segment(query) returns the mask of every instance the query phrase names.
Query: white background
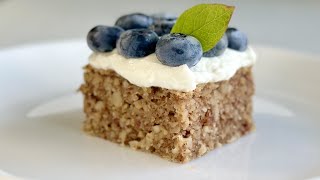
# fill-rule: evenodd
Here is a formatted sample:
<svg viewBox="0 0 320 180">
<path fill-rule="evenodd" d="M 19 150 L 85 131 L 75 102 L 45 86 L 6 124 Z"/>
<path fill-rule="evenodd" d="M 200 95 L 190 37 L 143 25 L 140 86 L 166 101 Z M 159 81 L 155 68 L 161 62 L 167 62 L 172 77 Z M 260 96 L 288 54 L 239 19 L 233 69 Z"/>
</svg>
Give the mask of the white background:
<svg viewBox="0 0 320 180">
<path fill-rule="evenodd" d="M 297 51 L 309 52 L 316 54 L 320 54 L 320 0 L 230 0 L 226 1 L 208 0 L 119 0 L 112 1 L 104 0 L 94 0 L 90 1 L 78 0 L 0 0 L 0 49 L 21 44 L 26 44 L 47 41 L 58 41 L 68 39 L 84 38 L 89 29 L 98 24 L 112 25 L 118 16 L 131 12 L 143 12 L 147 13 L 166 12 L 172 12 L 178 14 L 195 4 L 201 3 L 220 2 L 236 5 L 236 10 L 231 23 L 247 33 L 250 39 L 251 43 L 258 44 L 270 45 L 274 47 L 280 47 Z"/>
</svg>

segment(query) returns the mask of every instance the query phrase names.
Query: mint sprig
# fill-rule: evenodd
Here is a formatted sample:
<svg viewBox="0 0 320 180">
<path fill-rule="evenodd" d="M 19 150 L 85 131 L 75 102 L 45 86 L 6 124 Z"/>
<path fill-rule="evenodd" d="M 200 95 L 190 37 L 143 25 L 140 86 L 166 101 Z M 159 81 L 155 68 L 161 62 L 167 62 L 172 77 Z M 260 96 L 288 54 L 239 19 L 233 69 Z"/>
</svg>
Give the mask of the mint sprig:
<svg viewBox="0 0 320 180">
<path fill-rule="evenodd" d="M 180 33 L 193 36 L 199 40 L 202 46 L 204 52 L 208 51 L 214 47 L 217 44 L 224 34 L 227 28 L 235 7 L 221 4 L 199 4 L 187 10 L 182 14 L 181 14 L 173 28 L 172 27 L 171 33 Z"/>
</svg>

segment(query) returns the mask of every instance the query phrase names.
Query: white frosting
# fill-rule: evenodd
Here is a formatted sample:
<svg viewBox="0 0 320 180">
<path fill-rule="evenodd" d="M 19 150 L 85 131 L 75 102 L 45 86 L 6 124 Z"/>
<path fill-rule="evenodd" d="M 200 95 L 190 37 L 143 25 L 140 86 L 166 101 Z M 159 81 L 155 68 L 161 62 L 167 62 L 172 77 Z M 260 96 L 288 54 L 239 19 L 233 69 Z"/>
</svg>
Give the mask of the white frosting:
<svg viewBox="0 0 320 180">
<path fill-rule="evenodd" d="M 239 68 L 250 66 L 254 64 L 256 60 L 256 55 L 250 46 L 246 51 L 242 52 L 236 51 L 228 48 L 220 57 L 202 57 L 198 64 L 191 68 L 186 65 L 182 65 L 177 67 L 172 67 L 161 64 L 154 53 L 146 57 L 140 58 L 135 58 L 127 59 L 121 55 L 118 54 L 116 50 L 109 53 L 93 53 L 89 59 L 89 64 L 95 68 L 100 69 L 112 69 L 133 84 L 142 87 L 149 87 L 153 86 L 176 90 L 183 91 L 191 91 L 195 89 L 198 84 L 212 82 L 216 82 L 230 79 L 236 72 Z"/>
</svg>

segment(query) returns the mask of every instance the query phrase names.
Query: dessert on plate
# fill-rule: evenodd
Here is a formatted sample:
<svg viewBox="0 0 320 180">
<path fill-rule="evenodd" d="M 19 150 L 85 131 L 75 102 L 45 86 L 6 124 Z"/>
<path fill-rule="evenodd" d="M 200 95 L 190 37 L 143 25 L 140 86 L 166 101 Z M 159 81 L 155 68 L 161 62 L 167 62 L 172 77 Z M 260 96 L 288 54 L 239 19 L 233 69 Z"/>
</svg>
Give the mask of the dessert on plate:
<svg viewBox="0 0 320 180">
<path fill-rule="evenodd" d="M 254 93 L 254 84 L 251 70 L 256 58 L 254 51 L 249 47 L 246 35 L 237 29 L 228 27 L 234 8 L 220 4 L 200 4 L 189 9 L 177 17 L 163 14 L 150 16 L 140 13 L 134 13 L 120 17 L 113 26 L 96 26 L 88 33 L 87 40 L 89 46 L 93 51 L 88 64 L 84 69 L 84 84 L 79 88 L 84 96 L 84 110 L 86 117 L 83 128 L 85 132 L 132 148 L 150 152 L 172 161 L 183 163 L 204 155 L 211 150 L 236 140 L 254 130 L 254 124 L 252 118 L 252 97 Z"/>
</svg>

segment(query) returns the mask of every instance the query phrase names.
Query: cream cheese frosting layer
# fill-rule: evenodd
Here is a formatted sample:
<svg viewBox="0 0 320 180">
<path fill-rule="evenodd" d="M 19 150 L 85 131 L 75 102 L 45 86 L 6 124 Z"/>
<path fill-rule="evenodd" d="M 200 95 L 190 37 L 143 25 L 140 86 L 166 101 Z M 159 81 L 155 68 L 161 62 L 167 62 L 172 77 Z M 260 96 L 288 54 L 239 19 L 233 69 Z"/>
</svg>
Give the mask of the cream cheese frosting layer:
<svg viewBox="0 0 320 180">
<path fill-rule="evenodd" d="M 121 55 L 115 50 L 109 53 L 93 53 L 89 58 L 89 64 L 96 69 L 113 70 L 131 83 L 141 87 L 149 87 L 153 86 L 158 87 L 186 92 L 194 90 L 198 84 L 228 80 L 234 75 L 239 68 L 251 66 L 255 64 L 256 56 L 252 48 L 248 47 L 246 51 L 242 52 L 236 51 L 228 48 L 221 56 L 215 57 L 202 57 L 198 64 L 191 68 L 186 65 L 182 65 L 177 67 L 172 67 L 164 65 L 158 60 L 155 54 L 150 55 L 142 58 L 135 58 L 127 59 Z"/>
</svg>

